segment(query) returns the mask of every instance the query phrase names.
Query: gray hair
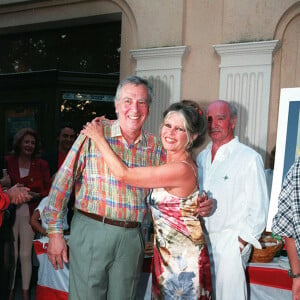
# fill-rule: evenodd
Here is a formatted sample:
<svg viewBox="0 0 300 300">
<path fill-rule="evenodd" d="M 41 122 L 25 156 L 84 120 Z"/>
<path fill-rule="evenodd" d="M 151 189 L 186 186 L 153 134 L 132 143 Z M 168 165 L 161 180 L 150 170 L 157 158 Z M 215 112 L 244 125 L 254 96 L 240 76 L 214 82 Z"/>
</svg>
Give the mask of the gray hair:
<svg viewBox="0 0 300 300">
<path fill-rule="evenodd" d="M 142 78 L 138 76 L 129 76 L 120 82 L 117 88 L 115 97 L 115 101 L 119 101 L 120 99 L 121 91 L 124 85 L 128 84 L 132 84 L 137 86 L 142 85 L 143 85 L 147 88 L 148 98 L 148 105 L 150 105 L 152 101 L 153 97 L 153 92 L 151 84 L 145 79 Z"/>
<path fill-rule="evenodd" d="M 232 121 L 234 118 L 237 118 L 237 109 L 236 105 L 232 102 L 227 102 L 229 106 L 230 113 L 230 117 Z"/>
<path fill-rule="evenodd" d="M 207 113 L 207 108 L 212 104 L 216 102 L 220 102 L 228 105 L 230 114 L 230 118 L 232 122 L 234 118 L 237 118 L 237 109 L 236 105 L 232 102 L 229 102 L 225 100 L 217 99 L 219 100 L 216 100 L 212 102 L 207 106 L 206 111 L 206 115 Z"/>
</svg>

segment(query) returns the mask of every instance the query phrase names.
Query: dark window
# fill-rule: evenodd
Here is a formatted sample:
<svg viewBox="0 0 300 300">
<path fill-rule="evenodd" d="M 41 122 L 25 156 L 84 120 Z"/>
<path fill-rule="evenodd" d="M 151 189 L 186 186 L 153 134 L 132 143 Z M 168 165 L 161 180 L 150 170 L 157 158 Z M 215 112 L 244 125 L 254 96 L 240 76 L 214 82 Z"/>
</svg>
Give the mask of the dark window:
<svg viewBox="0 0 300 300">
<path fill-rule="evenodd" d="M 116 22 L 102 23 L 73 27 L 46 30 L 6 35 L 0 36 L 0 73 L 11 73 L 55 69 L 64 71 L 102 73 L 118 73 L 120 66 L 120 51 L 121 21 Z"/>
<path fill-rule="evenodd" d="M 106 118 L 111 119 L 116 119 L 116 116 L 114 106 L 114 94 L 110 95 L 106 94 L 88 94 L 79 92 L 75 93 L 63 93 L 61 101 L 60 109 L 61 115 L 60 113 L 61 119 L 65 122 L 71 122 L 78 125 L 81 128 L 85 122 L 92 120 L 95 117 L 105 115 Z"/>
</svg>

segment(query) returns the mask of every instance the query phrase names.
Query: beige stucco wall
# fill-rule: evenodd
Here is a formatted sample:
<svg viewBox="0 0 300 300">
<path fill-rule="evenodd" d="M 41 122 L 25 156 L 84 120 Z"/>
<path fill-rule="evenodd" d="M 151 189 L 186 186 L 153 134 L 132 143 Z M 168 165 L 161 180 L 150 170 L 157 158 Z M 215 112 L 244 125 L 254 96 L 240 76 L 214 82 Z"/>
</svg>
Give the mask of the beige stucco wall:
<svg viewBox="0 0 300 300">
<path fill-rule="evenodd" d="M 134 49 L 186 45 L 190 48 L 183 61 L 182 98 L 197 100 L 203 107 L 208 103 L 217 98 L 219 93 L 219 68 L 220 58 L 215 52 L 212 46 L 216 44 L 247 41 L 270 40 L 275 39 L 277 26 L 281 22 L 284 15 L 292 5 L 300 2 L 293 0 L 153 0 L 81 0 L 21 1 L 16 5 L 17 0 L 13 0 L 11 5 L 0 5 L 0 33 L 11 32 L 28 29 L 30 25 L 36 27 L 38 23 L 47 26 L 53 26 L 56 21 L 71 20 L 75 23 L 80 18 L 97 16 L 101 17 L 113 13 L 122 13 L 122 30 L 120 76 L 122 78 L 135 72 L 136 62 L 131 56 L 129 50 Z M 279 75 L 281 71 L 281 54 L 275 54 L 275 78 L 272 82 L 269 129 L 271 127 L 268 145 L 268 150 L 274 145 L 277 125 L 280 80 Z"/>
<path fill-rule="evenodd" d="M 186 11 L 185 44 L 190 46 L 191 52 L 189 56 L 186 60 L 184 81 L 183 86 L 183 97 L 187 98 L 196 97 L 196 99 L 203 101 L 211 101 L 218 96 L 218 86 L 219 74 L 218 70 L 219 58 L 213 50 L 212 45 L 217 44 L 248 41 L 271 40 L 274 36 L 276 26 L 282 15 L 291 5 L 297 1 L 291 0 L 247 1 L 224 0 L 214 1 L 193 1 L 187 1 Z"/>
<path fill-rule="evenodd" d="M 129 53 L 130 50 L 144 48 L 150 48 L 170 46 L 178 46 L 182 45 L 183 41 L 182 33 L 184 12 L 184 1 L 180 0 L 156 1 L 145 1 L 130 0 L 126 1 L 115 1 L 124 13 L 124 7 L 128 8 L 127 12 L 122 15 L 122 29 L 121 52 L 121 56 L 120 77 L 123 78 L 135 72 L 136 63 Z"/>
<path fill-rule="evenodd" d="M 300 1 L 288 0 L 270 0 L 266 1 L 258 0 L 238 1 L 234 0 L 202 1 L 186 1 L 184 37 L 184 44 L 190 46 L 190 52 L 185 59 L 182 94 L 182 98 L 189 99 L 195 99 L 204 107 L 210 102 L 217 98 L 219 94 L 219 68 L 220 58 L 215 52 L 212 45 L 239 42 L 267 40 L 274 39 L 277 26 L 285 12 L 294 4 Z M 273 111 L 269 115 L 269 124 L 268 151 L 269 153 L 276 142 L 277 119 L 278 117 L 279 89 L 278 84 L 273 84 L 271 88 L 278 91 L 271 93 L 273 97 L 269 108 Z"/>
<path fill-rule="evenodd" d="M 270 150 L 276 144 L 277 128 L 277 123 L 279 111 L 280 88 L 300 87 L 300 61 L 299 57 L 300 53 L 300 1 L 296 1 L 294 5 L 289 8 L 282 16 L 277 24 L 276 29 L 273 37 L 281 42 L 281 46 L 277 52 L 273 55 L 273 65 L 270 100 L 269 115 L 268 148 Z"/>
<path fill-rule="evenodd" d="M 184 12 L 184 0 L 171 0 L 163 1 L 155 0 L 150 1 L 144 0 L 140 1 L 134 0 L 127 0 L 127 2 L 132 9 L 135 16 L 138 30 L 137 32 L 138 48 L 147 48 L 171 46 L 175 46 L 182 45 L 183 41 L 182 35 L 182 31 Z"/>
</svg>

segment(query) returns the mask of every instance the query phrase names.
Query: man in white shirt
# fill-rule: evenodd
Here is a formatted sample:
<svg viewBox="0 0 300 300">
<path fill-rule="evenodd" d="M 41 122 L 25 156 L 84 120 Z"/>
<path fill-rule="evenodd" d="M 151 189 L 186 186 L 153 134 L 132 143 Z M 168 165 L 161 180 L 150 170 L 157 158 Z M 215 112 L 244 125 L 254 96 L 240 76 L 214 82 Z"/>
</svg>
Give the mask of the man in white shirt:
<svg viewBox="0 0 300 300">
<path fill-rule="evenodd" d="M 208 133 L 212 140 L 204 150 L 197 157 L 199 185 L 215 202 L 215 208 L 210 216 L 204 218 L 207 232 L 207 241 L 210 254 L 213 292 L 215 300 L 238 300 L 247 299 L 247 288 L 245 274 L 245 268 L 253 246 L 260 248 L 258 240 L 266 225 L 268 209 L 268 196 L 263 162 L 260 155 L 249 147 L 239 142 L 238 138 L 233 136 L 237 118 L 237 111 L 234 106 L 223 100 L 217 100 L 208 105 L 206 112 L 208 124 Z"/>
</svg>

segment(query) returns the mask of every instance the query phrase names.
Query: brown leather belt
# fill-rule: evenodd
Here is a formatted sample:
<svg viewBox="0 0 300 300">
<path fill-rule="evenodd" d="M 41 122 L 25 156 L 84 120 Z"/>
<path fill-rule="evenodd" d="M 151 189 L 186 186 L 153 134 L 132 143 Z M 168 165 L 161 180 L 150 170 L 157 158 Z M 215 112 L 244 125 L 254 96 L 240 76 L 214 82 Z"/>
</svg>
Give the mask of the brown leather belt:
<svg viewBox="0 0 300 300">
<path fill-rule="evenodd" d="M 107 224 L 116 226 L 120 227 L 129 228 L 135 228 L 140 226 L 140 223 L 138 222 L 132 222 L 117 220 L 113 220 L 106 217 L 86 212 L 83 211 L 78 209 L 78 213 L 79 212 L 84 215 L 97 221 L 102 222 Z"/>
</svg>

